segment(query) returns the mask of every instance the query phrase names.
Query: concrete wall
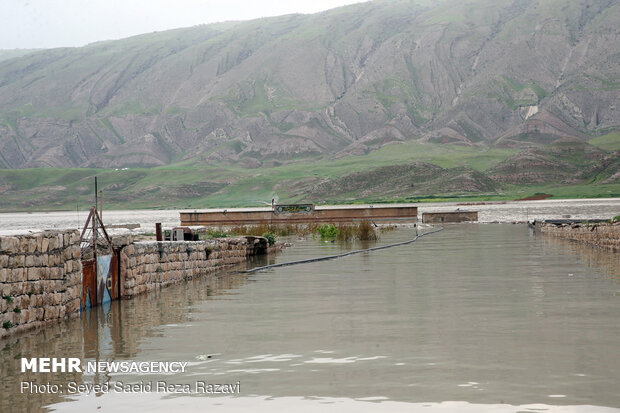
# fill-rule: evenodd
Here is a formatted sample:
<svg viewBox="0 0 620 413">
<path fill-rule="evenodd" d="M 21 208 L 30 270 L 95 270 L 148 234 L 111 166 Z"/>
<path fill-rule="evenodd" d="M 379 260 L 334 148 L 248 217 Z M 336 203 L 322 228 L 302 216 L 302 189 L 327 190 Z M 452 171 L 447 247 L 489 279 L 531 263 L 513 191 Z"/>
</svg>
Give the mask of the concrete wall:
<svg viewBox="0 0 620 413">
<path fill-rule="evenodd" d="M 76 317 L 79 313 L 79 306 L 81 291 L 81 268 L 79 238 L 78 231 L 48 231 L 36 234 L 11 237 L 4 236 L 0 237 L 0 337 L 17 332 L 25 331 L 32 328 L 67 318 Z"/>
<path fill-rule="evenodd" d="M 121 298 L 127 298 L 150 291 L 175 283 L 237 264 L 245 263 L 247 256 L 253 253 L 248 251 L 250 246 L 246 237 L 216 239 L 205 241 L 191 241 L 137 242 L 124 247 L 120 252 L 121 274 Z"/>
<path fill-rule="evenodd" d="M 554 224 L 537 222 L 536 227 L 544 234 L 583 243 L 617 252 L 620 252 L 620 222 L 615 223 L 577 224 L 566 224 L 558 225 Z"/>
<path fill-rule="evenodd" d="M 382 223 L 405 222 L 417 222 L 418 208 L 414 206 L 377 206 L 344 205 L 340 206 L 318 206 L 311 212 L 287 213 L 276 213 L 269 208 L 237 209 L 218 210 L 201 212 L 180 213 L 181 225 L 186 226 L 218 226 L 272 224 L 320 223 L 341 222 L 350 222 L 366 220 Z"/>
<path fill-rule="evenodd" d="M 470 222 L 474 222 L 478 221 L 478 211 L 452 211 L 450 212 L 426 212 L 422 214 L 422 221 L 425 223 L 449 223 Z"/>
</svg>

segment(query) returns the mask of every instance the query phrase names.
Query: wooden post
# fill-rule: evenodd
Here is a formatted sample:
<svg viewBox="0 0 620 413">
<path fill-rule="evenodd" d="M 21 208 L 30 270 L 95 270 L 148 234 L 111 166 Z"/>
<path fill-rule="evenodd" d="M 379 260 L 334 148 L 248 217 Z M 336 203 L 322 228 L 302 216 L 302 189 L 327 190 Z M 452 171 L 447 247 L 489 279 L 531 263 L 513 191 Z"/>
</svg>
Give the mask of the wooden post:
<svg viewBox="0 0 620 413">
<path fill-rule="evenodd" d="M 162 230 L 161 223 L 156 223 L 156 240 L 159 241 L 163 241 Z"/>
</svg>

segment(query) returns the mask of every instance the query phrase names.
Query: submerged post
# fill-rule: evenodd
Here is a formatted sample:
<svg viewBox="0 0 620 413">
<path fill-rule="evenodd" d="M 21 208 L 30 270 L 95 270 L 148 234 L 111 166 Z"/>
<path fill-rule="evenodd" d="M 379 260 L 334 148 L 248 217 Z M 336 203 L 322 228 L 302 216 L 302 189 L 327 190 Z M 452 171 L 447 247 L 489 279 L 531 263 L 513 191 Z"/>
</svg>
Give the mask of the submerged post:
<svg viewBox="0 0 620 413">
<path fill-rule="evenodd" d="M 162 232 L 162 228 L 161 223 L 157 223 L 155 224 L 156 228 L 156 239 L 158 242 L 163 241 Z"/>
</svg>

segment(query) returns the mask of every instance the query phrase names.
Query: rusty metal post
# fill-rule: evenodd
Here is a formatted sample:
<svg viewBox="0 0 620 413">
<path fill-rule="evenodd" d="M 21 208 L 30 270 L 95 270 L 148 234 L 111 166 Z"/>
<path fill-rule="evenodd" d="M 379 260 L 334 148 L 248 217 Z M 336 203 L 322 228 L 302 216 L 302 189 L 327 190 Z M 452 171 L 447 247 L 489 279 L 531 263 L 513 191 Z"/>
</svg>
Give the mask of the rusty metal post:
<svg viewBox="0 0 620 413">
<path fill-rule="evenodd" d="M 156 228 L 156 239 L 159 243 L 159 241 L 163 241 L 162 230 L 161 223 L 157 223 L 155 224 Z"/>
</svg>

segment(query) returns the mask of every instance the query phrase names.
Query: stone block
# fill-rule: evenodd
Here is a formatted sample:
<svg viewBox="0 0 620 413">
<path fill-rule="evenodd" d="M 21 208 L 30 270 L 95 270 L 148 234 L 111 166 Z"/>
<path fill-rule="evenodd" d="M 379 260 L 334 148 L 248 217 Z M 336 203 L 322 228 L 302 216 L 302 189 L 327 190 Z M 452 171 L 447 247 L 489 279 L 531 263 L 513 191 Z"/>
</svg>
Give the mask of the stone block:
<svg viewBox="0 0 620 413">
<path fill-rule="evenodd" d="M 54 306 L 49 306 L 49 305 L 44 308 L 44 314 L 43 319 L 47 321 L 48 320 L 52 320 L 58 318 L 59 310 L 59 308 Z"/>
<path fill-rule="evenodd" d="M 5 253 L 1 253 L 0 251 L 0 268 L 4 268 L 9 266 L 9 255 Z"/>
<path fill-rule="evenodd" d="M 16 282 L 22 282 L 27 280 L 27 269 L 23 268 L 14 268 L 12 269 L 6 269 L 4 270 L 7 274 L 7 280 L 5 281 Z M 2 281 L 2 274 L 3 270 L 1 270 L 0 271 L 0 281 Z M 10 271 L 10 276 L 9 274 Z"/>
<path fill-rule="evenodd" d="M 40 267 L 45 266 L 47 266 L 48 262 L 48 258 L 47 255 L 34 255 L 34 266 Z"/>
<path fill-rule="evenodd" d="M 27 255 L 25 258 L 25 266 L 28 267 L 33 267 L 36 265 L 35 262 L 35 257 L 32 255 Z"/>
<path fill-rule="evenodd" d="M 27 280 L 31 281 L 35 281 L 40 279 L 40 269 L 35 267 L 32 267 L 27 269 Z"/>
<path fill-rule="evenodd" d="M 48 281 L 51 283 L 51 289 L 48 291 L 52 291 L 56 292 L 61 291 L 65 291 L 67 287 L 65 284 L 65 283 L 64 279 L 60 280 L 52 280 Z"/>
<path fill-rule="evenodd" d="M 19 252 L 19 248 L 20 242 L 18 238 L 14 237 L 0 237 L 0 252 L 2 252 L 10 254 L 14 254 Z"/>
<path fill-rule="evenodd" d="M 27 252 L 30 253 L 34 253 L 37 249 L 37 239 L 35 238 L 30 237 L 28 238 L 27 239 Z"/>
<path fill-rule="evenodd" d="M 30 305 L 30 298 L 26 293 L 25 295 L 21 295 L 15 298 L 14 301 L 15 306 L 19 306 L 22 310 L 27 309 Z"/>
<path fill-rule="evenodd" d="M 49 238 L 47 237 L 43 237 L 41 241 L 41 247 L 40 251 L 43 253 L 47 252 L 49 249 Z"/>
<path fill-rule="evenodd" d="M 73 259 L 73 252 L 72 248 L 68 247 L 63 250 L 62 256 L 65 261 Z"/>
<path fill-rule="evenodd" d="M 10 322 L 14 324 L 15 313 L 11 311 L 3 314 L 0 314 L 0 321 L 1 323 Z"/>
<path fill-rule="evenodd" d="M 9 265 L 12 267 L 23 267 L 25 263 L 25 257 L 23 254 L 19 254 L 10 257 Z"/>
<path fill-rule="evenodd" d="M 70 233 L 70 245 L 73 245 L 79 243 L 80 238 L 80 234 L 78 231 L 74 231 Z"/>
<path fill-rule="evenodd" d="M 58 267 L 54 267 L 52 268 L 48 268 L 47 271 L 49 275 L 48 275 L 47 279 L 54 280 L 64 279 L 64 272 L 62 268 Z"/>
<path fill-rule="evenodd" d="M 72 313 L 79 311 L 80 307 L 80 299 L 74 299 L 69 301 L 68 301 L 65 307 L 65 311 L 67 314 Z"/>
<path fill-rule="evenodd" d="M 13 296 L 17 296 L 23 294 L 27 292 L 27 283 L 23 282 L 16 282 L 10 284 L 10 291 L 8 295 Z"/>
<path fill-rule="evenodd" d="M 41 252 L 42 250 L 42 241 L 44 237 L 45 236 L 41 233 L 40 233 L 35 236 L 36 244 L 36 251 Z"/>
<path fill-rule="evenodd" d="M 79 284 L 81 284 L 81 273 L 79 272 L 72 272 L 74 273 L 66 274 L 65 276 L 65 280 L 67 287 Z"/>
</svg>

